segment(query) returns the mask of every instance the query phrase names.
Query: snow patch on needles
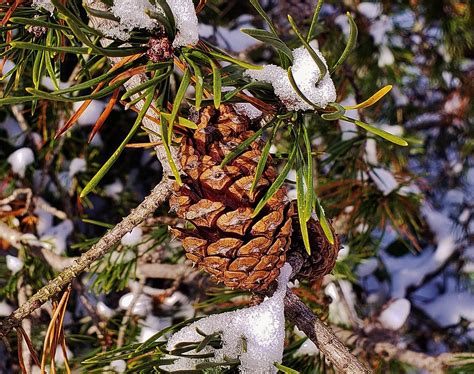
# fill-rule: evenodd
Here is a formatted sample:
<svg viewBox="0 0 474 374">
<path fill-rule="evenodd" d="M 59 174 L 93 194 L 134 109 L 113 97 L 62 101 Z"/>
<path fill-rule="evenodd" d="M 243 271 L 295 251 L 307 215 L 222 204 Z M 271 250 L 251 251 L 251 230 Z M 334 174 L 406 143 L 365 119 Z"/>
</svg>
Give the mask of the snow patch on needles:
<svg viewBox="0 0 474 374">
<path fill-rule="evenodd" d="M 265 300 L 257 306 L 225 313 L 213 315 L 198 321 L 182 329 L 170 338 L 166 348 L 171 351 L 179 342 L 199 342 L 204 338 L 195 330 L 198 329 L 209 335 L 217 332 L 221 334 L 223 345 L 221 349 L 216 350 L 208 346 L 199 353 L 214 353 L 215 357 L 208 360 L 212 362 L 223 362 L 224 358 L 241 359 L 240 373 L 278 373 L 274 363 L 282 361 L 285 334 L 284 301 L 287 286 L 291 273 L 291 267 L 288 263 L 284 265 L 278 279 L 278 287 L 273 296 Z M 202 359 L 179 358 L 175 363 L 166 367 L 169 371 L 192 369 L 199 363 L 207 361 Z M 246 341 L 247 348 L 244 352 L 243 337 Z M 197 353 L 191 350 L 190 354 Z"/>
<path fill-rule="evenodd" d="M 119 25 L 114 28 L 110 28 L 102 30 L 106 35 L 124 40 L 129 38 L 129 31 L 135 29 L 143 29 L 152 30 L 158 25 L 157 21 L 147 15 L 145 11 L 150 11 L 164 15 L 164 12 L 158 4 L 154 5 L 148 0 L 115 0 L 111 9 L 113 14 L 120 19 Z M 166 0 L 174 16 L 176 27 L 178 31 L 173 42 L 173 47 L 178 47 L 190 44 L 195 45 L 198 41 L 198 22 L 194 6 L 192 0 Z"/>
<path fill-rule="evenodd" d="M 314 104 L 324 109 L 328 103 L 336 101 L 336 91 L 332 80 L 328 72 L 318 83 L 320 75 L 320 70 L 308 51 L 304 46 L 299 48 L 294 49 L 292 53 L 294 58 L 292 69 L 293 76 L 298 87 L 307 98 Z M 247 70 L 246 74 L 254 80 L 266 82 L 272 84 L 275 93 L 289 110 L 313 110 L 314 108 L 303 100 L 294 90 L 289 80 L 287 71 L 279 66 L 271 64 L 265 66 L 260 70 Z M 327 67 L 326 61 L 319 50 L 314 49 L 316 53 Z"/>
<path fill-rule="evenodd" d="M 54 11 L 55 7 L 51 2 L 50 0 L 33 0 L 32 6 L 37 9 L 43 9 L 51 13 L 51 15 Z"/>
</svg>

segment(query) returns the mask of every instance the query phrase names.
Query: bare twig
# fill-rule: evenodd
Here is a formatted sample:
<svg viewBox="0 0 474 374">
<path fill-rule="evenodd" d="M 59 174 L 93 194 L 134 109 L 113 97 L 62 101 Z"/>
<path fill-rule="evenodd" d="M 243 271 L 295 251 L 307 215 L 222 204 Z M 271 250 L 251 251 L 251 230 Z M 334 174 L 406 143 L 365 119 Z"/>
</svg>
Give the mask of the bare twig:
<svg viewBox="0 0 474 374">
<path fill-rule="evenodd" d="M 288 289 L 285 299 L 285 312 L 287 319 L 294 323 L 297 327 L 305 333 L 315 344 L 325 356 L 334 366 L 338 372 L 342 373 L 359 374 L 371 373 L 371 371 L 362 364 L 349 350 L 342 341 L 338 339 L 334 332 L 317 317 L 292 291 Z"/>
<path fill-rule="evenodd" d="M 444 374 L 449 367 L 459 366 L 467 364 L 474 364 L 474 353 L 464 352 L 454 353 L 450 352 L 441 354 L 436 356 L 431 356 L 425 353 L 414 351 L 406 348 L 405 344 L 399 346 L 395 342 L 381 341 L 374 341 L 369 337 L 361 337 L 351 331 L 335 327 L 334 331 L 338 338 L 347 343 L 356 345 L 360 349 L 368 352 L 372 352 L 387 362 L 396 360 L 417 368 L 421 369 L 433 374 Z"/>
<path fill-rule="evenodd" d="M 0 338 L 6 335 L 13 328 L 19 325 L 23 319 L 29 315 L 52 297 L 57 294 L 75 278 L 85 270 L 89 268 L 92 263 L 106 254 L 126 233 L 130 231 L 156 210 L 160 205 L 168 199 L 172 186 L 172 181 L 166 178 L 157 185 L 149 196 L 147 196 L 143 202 L 118 224 L 104 235 L 91 249 L 86 252 L 71 266 L 67 268 L 40 290 L 2 322 L 0 322 Z"/>
</svg>

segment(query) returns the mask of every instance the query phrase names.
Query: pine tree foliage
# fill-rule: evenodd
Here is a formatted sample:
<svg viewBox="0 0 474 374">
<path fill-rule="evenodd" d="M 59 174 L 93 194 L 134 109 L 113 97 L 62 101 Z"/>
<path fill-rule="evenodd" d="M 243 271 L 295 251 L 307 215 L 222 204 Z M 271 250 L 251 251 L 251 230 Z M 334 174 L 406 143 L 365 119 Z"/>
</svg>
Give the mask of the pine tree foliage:
<svg viewBox="0 0 474 374">
<path fill-rule="evenodd" d="M 163 169 L 156 160 L 155 146 L 163 147 L 176 185 L 183 185 L 179 164 L 171 150 L 197 128 L 195 118 L 201 108 L 233 105 L 261 112 L 254 136 L 232 148 L 220 165 L 231 165 L 253 142 L 262 141 L 262 155 L 251 186 L 257 186 L 268 158 L 275 162 L 279 172 L 255 208 L 261 210 L 284 183 L 296 203 L 302 247 L 311 255 L 309 222 L 316 218 L 329 244 L 340 239 L 344 246 L 331 276 L 315 281 L 302 279 L 293 290 L 320 318 L 352 332 L 354 339 L 347 341 L 376 372 L 412 372 L 408 363 L 382 357 L 368 348 L 380 341 L 398 342 L 403 338 L 411 350 L 433 353 L 470 351 L 473 321 L 463 315 L 456 324 L 444 325 L 420 306 L 413 307 L 404 329 L 394 331 L 380 325 L 380 313 L 389 306 L 390 294 L 382 296 L 370 291 L 369 281 L 383 289 L 393 287 L 390 268 L 383 259 L 428 253 L 437 238 L 426 212 L 427 200 L 440 212 L 444 201 L 456 201 L 447 213 L 456 223 L 454 248 L 447 259 L 418 284 L 408 284 L 400 298 L 407 298 L 415 304 L 417 289 L 437 277 L 456 284 L 460 291 L 472 290 L 472 259 L 466 254 L 472 234 L 472 128 L 472 112 L 473 4 L 459 0 L 385 2 L 268 0 L 230 1 L 214 0 L 194 2 L 203 33 L 198 43 L 176 46 L 177 22 L 166 0 L 149 1 L 163 12 L 147 11 L 157 27 L 130 29 L 126 37 L 96 27 L 91 19 L 117 22 L 111 1 L 8 1 L 0 4 L 0 192 L 0 248 L 6 252 L 0 262 L 2 308 L 9 310 L 47 283 L 74 258 L 88 250 L 110 228 L 120 221 L 162 177 Z M 189 270 L 169 278 L 147 275 L 144 269 L 157 265 L 183 266 L 185 257 L 181 244 L 169 236 L 168 227 L 184 224 L 164 206 L 80 277 L 47 308 L 32 316 L 29 334 L 9 334 L 0 371 L 19 372 L 24 364 L 17 347 L 31 340 L 30 367 L 45 361 L 52 373 L 76 369 L 88 372 L 166 372 L 166 365 L 180 357 L 206 358 L 205 347 L 223 347 L 222 335 L 200 332 L 201 342 L 184 342 L 172 351 L 165 347 L 170 334 L 204 316 L 252 305 L 257 296 L 247 291 L 217 286 L 203 273 Z M 310 341 L 288 324 L 281 372 L 328 373 L 335 371 Z M 318 107 L 298 84 L 294 52 L 300 48 L 318 68 L 317 86 L 321 88 L 327 75 L 334 83 L 337 96 L 325 105 Z M 265 69 L 262 64 L 271 64 L 283 71 L 302 111 L 281 99 L 273 82 L 253 78 Z M 229 359 L 223 362 L 199 363 L 190 373 L 238 372 L 239 360 Z M 24 148 L 33 149 L 34 157 L 23 170 L 14 172 L 14 152 Z M 472 365 L 461 360 L 448 369 L 453 372 L 469 372 Z M 160 133 L 141 124 L 153 111 Z M 148 79 L 128 91 L 124 87 L 141 73 Z M 458 200 L 450 191 L 468 191 Z M 375 264 L 367 276 L 362 274 L 368 263 Z M 443 344 L 426 343 L 432 337 Z"/>
</svg>

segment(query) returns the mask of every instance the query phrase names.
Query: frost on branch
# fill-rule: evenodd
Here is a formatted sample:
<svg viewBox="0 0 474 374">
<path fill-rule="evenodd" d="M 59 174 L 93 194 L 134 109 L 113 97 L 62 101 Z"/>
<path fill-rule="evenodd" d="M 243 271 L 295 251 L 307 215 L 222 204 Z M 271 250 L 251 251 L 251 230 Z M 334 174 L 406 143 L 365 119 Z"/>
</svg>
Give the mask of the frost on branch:
<svg viewBox="0 0 474 374">
<path fill-rule="evenodd" d="M 223 343 L 222 348 L 216 350 L 208 346 L 199 353 L 214 353 L 215 357 L 207 360 L 201 359 L 180 358 L 172 365 L 166 367 L 169 371 L 192 369 L 199 363 L 208 361 L 215 362 L 223 362 L 225 358 L 240 359 L 240 372 L 245 373 L 276 373 L 277 370 L 273 363 L 282 361 L 285 334 L 284 299 L 286 292 L 286 288 L 291 272 L 290 264 L 285 264 L 278 279 L 278 287 L 273 296 L 267 299 L 257 306 L 225 313 L 213 315 L 198 321 L 184 328 L 172 336 L 168 342 L 167 349 L 171 351 L 180 342 L 200 342 L 204 337 L 198 333 L 196 328 L 207 334 L 220 333 Z M 196 354 L 194 350 L 187 354 Z M 245 339 L 246 349 L 244 349 L 244 340 Z"/>
<path fill-rule="evenodd" d="M 129 39 L 129 32 L 134 29 L 142 29 L 151 30 L 157 27 L 157 21 L 149 17 L 145 12 L 150 11 L 165 15 L 159 4 L 153 4 L 148 0 L 115 0 L 111 9 L 113 14 L 121 20 L 116 27 L 108 27 L 101 31 L 108 36 L 124 40 Z M 190 44 L 196 44 L 199 38 L 198 33 L 198 22 L 194 6 L 192 0 L 166 0 L 174 16 L 177 30 L 177 33 L 173 42 L 173 47 L 178 47 Z"/>
<path fill-rule="evenodd" d="M 328 103 L 336 101 L 336 91 L 332 80 L 328 72 L 318 83 L 320 75 L 320 70 L 308 51 L 305 47 L 294 49 L 292 53 L 294 60 L 292 68 L 292 72 L 296 83 L 298 87 L 307 98 L 314 104 L 324 109 Z M 279 66 L 271 64 L 265 66 L 260 70 L 247 70 L 246 74 L 254 80 L 266 82 L 272 84 L 275 93 L 285 105 L 288 110 L 313 110 L 314 108 L 303 100 L 294 90 L 289 80 L 287 71 Z M 326 61 L 319 50 L 313 48 L 323 63 L 327 66 Z"/>
</svg>

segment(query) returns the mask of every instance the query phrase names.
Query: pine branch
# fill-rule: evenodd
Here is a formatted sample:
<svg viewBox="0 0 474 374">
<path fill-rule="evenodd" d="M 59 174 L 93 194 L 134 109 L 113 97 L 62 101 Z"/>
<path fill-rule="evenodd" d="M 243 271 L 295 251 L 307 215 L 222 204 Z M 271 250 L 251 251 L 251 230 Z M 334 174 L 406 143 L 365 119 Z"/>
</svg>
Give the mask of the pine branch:
<svg viewBox="0 0 474 374">
<path fill-rule="evenodd" d="M 118 243 L 123 236 L 130 231 L 156 210 L 162 204 L 168 199 L 172 188 L 173 181 L 166 178 L 161 181 L 137 208 L 131 211 L 129 215 L 108 232 L 94 245 L 77 260 L 76 263 L 62 271 L 58 276 L 41 289 L 8 317 L 0 323 L 0 339 L 7 334 L 14 328 L 20 325 L 21 321 L 46 302 L 59 293 L 74 279 L 81 273 L 90 267 L 93 262 L 103 257 L 114 245 Z"/>
<path fill-rule="evenodd" d="M 334 366 L 338 372 L 342 373 L 359 374 L 366 374 L 372 372 L 362 364 L 337 337 L 330 327 L 326 325 L 288 288 L 285 300 L 285 312 L 287 319 L 291 321 L 309 337 L 325 356 Z"/>
<path fill-rule="evenodd" d="M 409 365 L 426 371 L 430 373 L 437 374 L 445 373 L 448 368 L 461 366 L 474 363 L 474 354 L 469 352 L 460 352 L 454 353 L 448 352 L 433 356 L 420 352 L 415 351 L 408 349 L 403 345 L 399 346 L 391 342 L 383 341 L 373 341 L 370 337 L 360 338 L 353 333 L 355 332 L 335 327 L 334 330 L 339 339 L 349 344 L 355 344 L 360 349 L 368 352 L 372 352 L 385 360 L 384 361 L 389 362 L 396 360 Z"/>
</svg>

